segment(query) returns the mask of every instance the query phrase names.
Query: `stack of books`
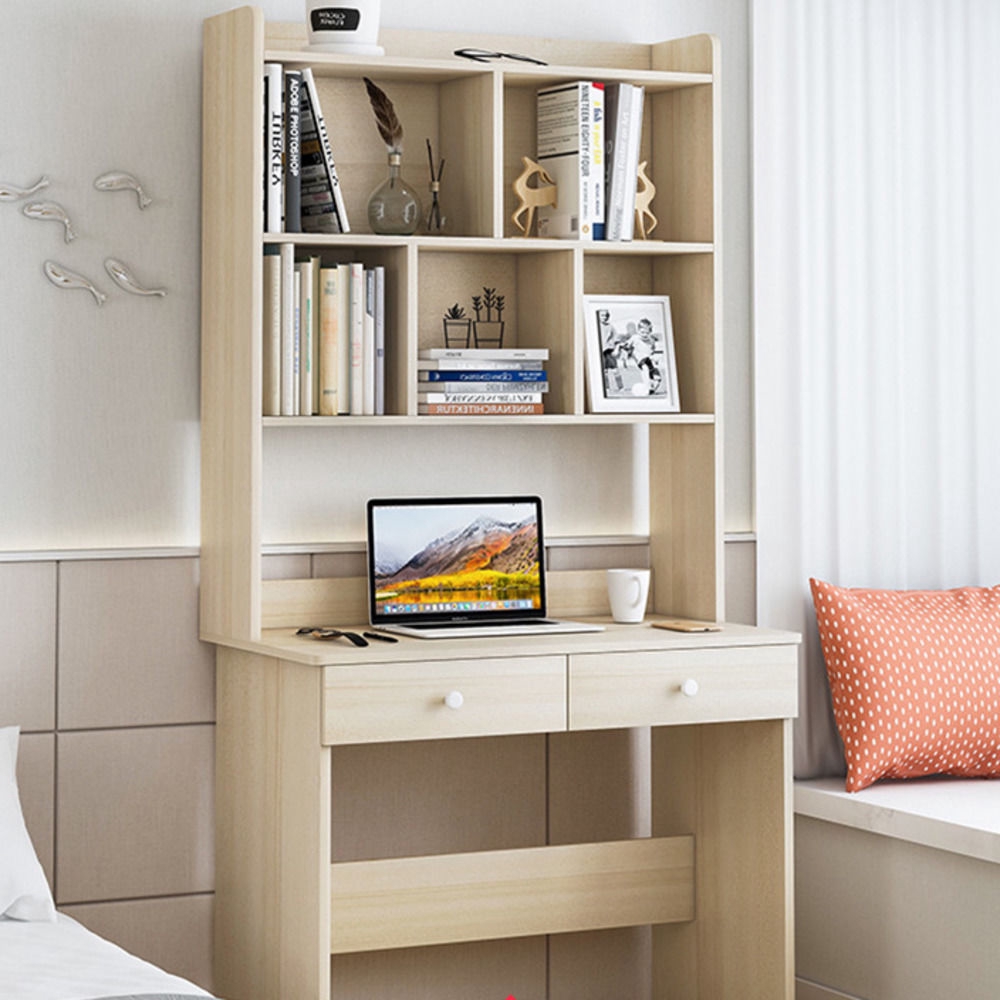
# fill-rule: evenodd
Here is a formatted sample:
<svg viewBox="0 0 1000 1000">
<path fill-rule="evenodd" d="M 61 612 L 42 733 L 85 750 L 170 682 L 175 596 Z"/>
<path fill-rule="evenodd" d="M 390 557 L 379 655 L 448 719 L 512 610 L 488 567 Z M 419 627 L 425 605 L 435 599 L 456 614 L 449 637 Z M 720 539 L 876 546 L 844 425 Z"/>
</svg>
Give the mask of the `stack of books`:
<svg viewBox="0 0 1000 1000">
<path fill-rule="evenodd" d="M 539 414 L 544 413 L 544 396 L 549 387 L 545 366 L 549 353 L 545 348 L 529 349 L 438 348 L 418 351 L 418 413 L 424 415 L 516 415 Z"/>
<path fill-rule="evenodd" d="M 262 411 L 265 416 L 291 416 L 382 415 L 385 411 L 385 272 L 382 266 L 367 268 L 358 262 L 325 265 L 317 255 L 296 261 L 295 246 L 283 243 L 280 248 L 267 247 L 264 257 L 263 348 L 263 392 Z"/>
<path fill-rule="evenodd" d="M 538 206 L 538 233 L 541 237 L 592 240 L 630 241 L 634 234 L 635 205 L 644 102 L 644 87 L 626 83 L 605 84 L 597 81 L 577 81 L 537 91 L 536 159 L 558 185 L 556 204 Z"/>
</svg>

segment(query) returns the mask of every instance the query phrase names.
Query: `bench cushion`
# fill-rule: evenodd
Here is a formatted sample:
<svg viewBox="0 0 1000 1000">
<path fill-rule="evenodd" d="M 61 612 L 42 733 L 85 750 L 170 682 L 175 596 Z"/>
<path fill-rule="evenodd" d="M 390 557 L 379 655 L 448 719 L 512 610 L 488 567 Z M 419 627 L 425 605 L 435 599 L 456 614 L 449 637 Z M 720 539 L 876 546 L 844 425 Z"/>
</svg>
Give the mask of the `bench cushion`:
<svg viewBox="0 0 1000 1000">
<path fill-rule="evenodd" d="M 1000 588 L 962 588 L 948 591 L 897 591 L 850 589 L 810 580 L 838 730 L 844 744 L 848 791 L 857 791 L 884 777 L 909 778 L 941 773 L 971 777 L 1000 776 Z"/>
</svg>

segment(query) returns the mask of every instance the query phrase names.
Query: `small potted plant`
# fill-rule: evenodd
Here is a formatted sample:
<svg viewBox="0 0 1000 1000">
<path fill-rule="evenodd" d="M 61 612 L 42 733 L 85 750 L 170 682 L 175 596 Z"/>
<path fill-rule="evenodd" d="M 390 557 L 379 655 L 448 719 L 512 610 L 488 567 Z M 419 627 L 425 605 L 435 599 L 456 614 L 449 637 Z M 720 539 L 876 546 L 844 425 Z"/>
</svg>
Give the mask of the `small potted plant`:
<svg viewBox="0 0 1000 1000">
<path fill-rule="evenodd" d="M 447 309 L 443 319 L 444 334 L 446 347 L 460 347 L 465 348 L 469 347 L 471 319 L 466 316 L 464 308 L 456 303 Z"/>
<path fill-rule="evenodd" d="M 476 315 L 476 319 L 473 324 L 473 332 L 476 346 L 501 347 L 504 333 L 504 323 L 502 316 L 504 305 L 504 296 L 497 296 L 495 288 L 484 287 L 482 296 L 473 296 L 473 307 Z M 485 319 L 481 316 L 485 310 Z"/>
</svg>

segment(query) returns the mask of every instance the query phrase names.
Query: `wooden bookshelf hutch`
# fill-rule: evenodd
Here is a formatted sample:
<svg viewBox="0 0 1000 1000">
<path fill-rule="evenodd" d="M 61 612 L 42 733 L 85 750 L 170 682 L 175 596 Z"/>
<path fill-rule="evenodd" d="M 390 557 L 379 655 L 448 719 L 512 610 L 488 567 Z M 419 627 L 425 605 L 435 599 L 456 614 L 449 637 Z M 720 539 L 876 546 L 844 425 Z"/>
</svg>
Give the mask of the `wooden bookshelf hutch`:
<svg viewBox="0 0 1000 1000">
<path fill-rule="evenodd" d="M 390 1000 L 670 998 L 792 1000 L 790 721 L 796 710 L 797 636 L 733 625 L 700 636 L 630 625 L 579 635 L 342 646 L 295 637 L 296 625 L 364 621 L 363 581 L 355 578 L 262 579 L 264 440 L 277 427 L 339 436 L 364 428 L 456 427 L 455 418 L 416 415 L 417 348 L 440 345 L 441 304 L 456 301 L 486 259 L 510 287 L 507 337 L 512 345 L 548 347 L 551 388 L 543 416 L 501 418 L 541 436 L 610 423 L 648 425 L 651 615 L 723 620 L 719 87 L 717 43 L 709 35 L 645 46 L 383 30 L 384 58 L 372 59 L 316 53 L 305 48 L 304 25 L 265 24 L 260 9 L 245 7 L 206 20 L 204 34 L 201 634 L 217 646 L 216 992 L 230 1000 Z M 382 417 L 261 417 L 262 252 L 288 240 L 327 263 L 358 260 L 387 269 L 387 415 Z M 647 92 L 643 154 L 656 187 L 657 240 L 627 243 L 585 243 L 520 237 L 512 225 L 511 183 L 534 148 L 534 97 L 539 86 L 583 78 L 642 83 Z M 353 229 L 348 235 L 263 234 L 262 66 L 266 60 L 314 69 Z M 583 294 L 668 294 L 671 298 L 682 413 L 590 415 L 584 394 Z M 386 170 L 360 78 L 365 74 L 387 88 L 408 130 L 447 161 L 447 236 L 383 237 L 366 231 L 365 201 Z M 602 571 L 550 573 L 552 612 L 600 618 L 608 614 Z M 460 45 L 529 53 L 550 64 L 470 63 L 450 54 Z M 363 468 L 337 486 L 365 500 Z M 412 182 L 426 167 L 416 150 L 403 167 Z M 461 426 L 493 425 L 490 417 L 474 417 Z"/>
</svg>

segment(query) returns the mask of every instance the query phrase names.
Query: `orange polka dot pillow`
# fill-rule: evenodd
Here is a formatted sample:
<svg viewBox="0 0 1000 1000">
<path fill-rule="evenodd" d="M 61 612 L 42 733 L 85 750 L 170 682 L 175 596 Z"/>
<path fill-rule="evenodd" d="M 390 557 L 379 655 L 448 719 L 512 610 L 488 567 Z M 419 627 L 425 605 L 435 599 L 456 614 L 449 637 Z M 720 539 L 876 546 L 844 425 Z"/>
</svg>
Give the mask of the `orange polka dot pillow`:
<svg viewBox="0 0 1000 1000">
<path fill-rule="evenodd" d="M 891 591 L 842 588 L 813 579 L 810 583 L 831 692 L 835 721 L 844 745 L 848 791 L 857 791 L 882 778 L 908 778 L 933 774 L 991 777 L 1000 775 L 1000 588 L 966 588 L 944 591 Z"/>
</svg>

